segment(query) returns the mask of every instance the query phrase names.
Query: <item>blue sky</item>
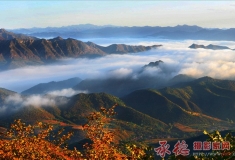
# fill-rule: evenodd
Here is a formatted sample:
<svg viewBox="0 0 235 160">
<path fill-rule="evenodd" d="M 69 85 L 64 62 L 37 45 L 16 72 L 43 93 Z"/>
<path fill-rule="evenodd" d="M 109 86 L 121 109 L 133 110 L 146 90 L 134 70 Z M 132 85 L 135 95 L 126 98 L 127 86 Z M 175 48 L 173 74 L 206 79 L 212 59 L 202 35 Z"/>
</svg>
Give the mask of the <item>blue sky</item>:
<svg viewBox="0 0 235 160">
<path fill-rule="evenodd" d="M 0 11 L 0 28 L 4 28 L 8 29 L 19 28 L 44 27 L 57 27 L 70 25 L 85 24 L 107 25 L 108 24 L 122 26 L 171 26 L 187 24 L 190 25 L 198 25 L 204 27 L 215 28 L 213 27 L 222 28 L 235 28 L 235 2 L 231 1 L 189 1 L 191 2 L 183 1 L 142 1 L 138 0 L 134 1 L 124 1 L 120 0 L 114 1 L 87 1 L 83 0 L 77 1 L 52 1 L 0 1 L 1 10 Z"/>
</svg>

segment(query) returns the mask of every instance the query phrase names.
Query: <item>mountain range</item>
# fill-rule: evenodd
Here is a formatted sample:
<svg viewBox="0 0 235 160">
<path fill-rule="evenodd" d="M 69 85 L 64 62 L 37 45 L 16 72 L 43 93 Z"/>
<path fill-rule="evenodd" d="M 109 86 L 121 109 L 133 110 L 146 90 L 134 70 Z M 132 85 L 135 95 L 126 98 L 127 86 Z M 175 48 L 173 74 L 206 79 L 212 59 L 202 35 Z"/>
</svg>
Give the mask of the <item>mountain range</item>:
<svg viewBox="0 0 235 160">
<path fill-rule="evenodd" d="M 191 77 L 186 75 L 179 75 L 169 80 L 156 76 L 141 76 L 136 79 L 129 77 L 121 79 L 114 78 L 100 79 L 87 79 L 83 80 L 72 88 L 75 90 L 87 90 L 92 93 L 106 92 L 107 93 L 120 97 L 125 95 L 133 91 L 141 89 L 152 88 L 157 89 L 162 88 L 166 86 L 173 85 L 177 83 L 181 83 L 190 81 L 195 79 Z"/>
<path fill-rule="evenodd" d="M 15 34 L 7 31 L 1 28 L 0 33 L 3 37 L 0 41 L 0 67 L 5 69 L 21 67 L 26 65 L 45 64 L 49 63 L 54 62 L 63 58 L 74 58 L 86 56 L 103 56 L 109 54 L 118 54 L 133 53 L 145 51 L 155 48 L 159 47 L 162 45 L 144 46 L 134 46 L 122 44 L 114 44 L 106 47 L 100 46 L 91 42 L 87 42 L 87 43 L 77 40 L 71 38 L 65 39 L 58 37 L 51 39 L 45 40 L 47 39 L 37 39 L 26 36 Z"/>
<path fill-rule="evenodd" d="M 24 95 L 37 94 L 46 94 L 52 91 L 55 91 L 65 89 L 71 88 L 73 87 L 82 81 L 83 80 L 77 77 L 73 77 L 75 78 L 71 78 L 66 80 L 60 81 L 56 81 L 58 82 L 53 81 L 46 83 L 41 83 L 26 90 L 22 92 L 20 93 Z"/>
<path fill-rule="evenodd" d="M 126 105 L 136 109 L 143 113 L 147 114 L 159 119 L 160 116 L 162 116 L 160 113 L 158 115 L 150 110 L 160 110 L 165 111 L 157 107 L 161 107 L 167 108 L 167 106 L 172 109 L 177 108 L 183 112 L 187 113 L 192 112 L 191 114 L 194 115 L 193 113 L 200 113 L 203 118 L 203 114 L 223 120 L 230 119 L 235 120 L 232 113 L 234 109 L 233 105 L 235 102 L 232 97 L 235 96 L 235 81 L 227 80 L 221 80 L 215 79 L 208 77 L 203 77 L 195 80 L 191 79 L 187 82 L 182 83 L 178 83 L 172 86 L 159 89 L 148 89 L 136 90 L 125 96 L 120 97 Z M 41 86 L 45 87 L 52 83 L 58 86 L 63 83 L 71 81 L 80 81 L 80 78 L 73 78 L 68 80 L 57 82 L 51 82 L 46 84 L 40 84 L 35 86 L 30 89 L 21 93 L 31 93 L 26 91 L 35 91 L 30 94 L 35 94 L 37 89 L 42 89 L 37 86 Z M 179 118 L 173 119 L 173 116 L 169 119 L 163 116 L 162 121 L 169 123 L 177 121 L 181 122 Z M 146 110 L 146 107 L 141 107 L 144 105 L 145 101 L 149 101 L 146 105 L 149 110 Z M 7 93 L 12 94 L 14 93 L 5 90 L 1 93 Z M 171 114 L 175 114 L 178 112 L 172 112 L 171 110 Z M 169 113 L 164 114 L 169 116 Z M 65 86 L 61 86 L 61 87 L 65 88 Z M 184 123 L 188 123 L 185 120 Z M 154 106 L 155 108 L 150 109 Z M 223 104 L 226 102 L 226 105 Z"/>
<path fill-rule="evenodd" d="M 64 27 L 52 28 L 42 28 L 20 29 L 15 29 L 10 31 L 19 33 L 23 33 L 32 36 L 48 38 L 49 37 L 55 37 L 60 36 L 64 38 L 102 38 L 119 37 L 140 38 L 153 37 L 153 38 L 176 39 L 184 39 L 207 40 L 223 40 L 234 41 L 235 39 L 233 35 L 235 34 L 235 28 L 225 29 L 211 28 L 211 29 L 199 27 L 199 26 L 178 25 L 173 27 L 145 26 L 142 27 L 138 26 L 129 27 L 121 26 L 99 26 L 88 24 L 86 25 L 77 25 Z"/>
<path fill-rule="evenodd" d="M 79 25 L 74 25 L 58 27 L 52 27 L 40 28 L 36 27 L 32 28 L 25 28 L 13 29 L 9 30 L 12 31 L 16 33 L 20 33 L 25 34 L 39 32 L 64 32 L 73 30 L 74 31 L 82 31 L 94 29 L 99 29 L 109 27 L 116 27 L 118 26 L 108 25 L 99 26 L 91 24 L 81 24 Z"/>
<path fill-rule="evenodd" d="M 29 36 L 22 34 L 16 34 L 12 32 L 6 31 L 6 30 L 2 28 L 1 30 L 0 28 L 0 40 L 10 40 L 18 38 L 16 39 L 34 40 L 39 38 Z"/>
<path fill-rule="evenodd" d="M 222 46 L 210 44 L 207 46 L 195 44 L 191 44 L 193 45 L 189 46 L 189 48 L 194 49 L 202 48 L 205 49 L 219 50 L 223 50 L 226 49 L 233 50 L 231 49 L 230 48 L 226 46 Z"/>
<path fill-rule="evenodd" d="M 0 117 L 1 126 L 18 118 L 28 122 L 41 121 L 54 122 L 58 123 L 62 122 L 70 126 L 82 125 L 85 121 L 88 114 L 99 109 L 102 106 L 107 108 L 117 103 L 118 107 L 116 108 L 117 114 L 113 125 L 127 131 L 136 136 L 144 135 L 148 138 L 165 135 L 172 136 L 179 136 L 184 133 L 189 135 L 190 134 L 198 133 L 204 129 L 211 130 L 217 128 L 222 130 L 234 127 L 232 122 L 235 121 L 233 113 L 235 112 L 234 106 L 235 102 L 234 98 L 235 94 L 235 81 L 213 79 L 209 77 L 204 77 L 188 82 L 180 83 L 173 86 L 160 89 L 144 89 L 134 91 L 127 95 L 120 98 L 106 93 L 95 93 L 85 94 L 83 93 L 77 94 L 71 97 L 51 97 L 48 95 L 43 96 L 44 98 L 53 99 L 58 103 L 45 105 L 40 107 L 36 105 L 24 106 L 20 107 L 16 110 L 9 109 L 8 114 Z M 0 89 L 0 103 L 5 105 L 7 96 L 13 95 L 16 93 L 4 89 Z M 138 131 L 138 133 L 133 133 Z"/>
<path fill-rule="evenodd" d="M 184 74 L 180 74 L 175 76 L 172 78 L 168 79 L 161 76 L 158 76 L 158 74 L 150 75 L 146 74 L 147 71 L 148 73 L 148 69 L 157 69 L 161 70 L 161 65 L 165 63 L 161 60 L 159 60 L 145 65 L 137 70 L 132 74 L 124 78 L 119 78 L 111 77 L 103 79 L 97 78 L 89 79 L 85 79 L 73 87 L 74 90 L 87 90 L 92 93 L 96 93 L 103 92 L 111 94 L 116 96 L 121 97 L 128 94 L 133 91 L 141 89 L 146 89 L 150 88 L 157 89 L 165 87 L 174 85 L 178 83 L 182 83 L 191 81 L 196 79 L 192 77 Z M 133 75 L 137 76 L 135 77 L 137 78 L 133 78 Z"/>
<path fill-rule="evenodd" d="M 152 141 L 157 139 L 176 138 L 180 139 L 202 134 L 203 129 L 209 131 L 234 129 L 235 95 L 235 81 L 231 80 L 221 80 L 208 77 L 194 78 L 190 76 L 181 74 L 169 79 L 162 78 L 157 75 L 151 76 L 145 75 L 144 72 L 149 69 L 160 69 L 166 63 L 161 60 L 157 60 L 142 66 L 137 71 L 133 71 L 137 78 L 133 78 L 132 75 L 120 79 L 114 78 L 97 79 L 97 78 L 83 80 L 77 77 L 61 81 L 53 81 L 46 83 L 41 83 L 25 90 L 21 93 L 17 93 L 0 87 L 0 127 L 7 128 L 16 119 L 21 119 L 28 124 L 42 121 L 54 125 L 55 128 L 63 127 L 67 130 L 73 130 L 77 137 L 73 140 L 73 144 L 86 138 L 82 132 L 82 126 L 86 121 L 89 114 L 95 111 L 99 111 L 101 106 L 107 108 L 117 104 L 115 110 L 117 113 L 110 121 L 109 126 L 111 130 L 116 131 L 115 138 L 122 140 Z M 52 63 L 64 58 L 70 58 L 102 56 L 110 54 L 121 54 L 141 52 L 162 46 L 161 45 L 145 46 L 134 46 L 122 44 L 113 44 L 106 47 L 98 45 L 92 42 L 84 42 L 72 38 L 85 37 L 154 37 L 180 39 L 196 39 L 217 40 L 234 40 L 234 29 L 206 29 L 196 26 L 154 27 L 128 27 L 106 26 L 85 25 L 83 26 L 74 26 L 58 28 L 45 28 L 21 29 L 16 32 L 20 33 L 23 32 L 29 36 L 9 32 L 3 29 L 0 30 L 0 66 L 6 69 L 19 67 L 27 65 L 44 64 Z M 70 89 L 76 91 L 85 90 L 89 93 L 80 93 L 76 92 L 71 96 L 52 95 L 48 93 L 65 89 Z M 222 46 L 210 45 L 206 46 L 193 44 L 189 48 L 220 49 L 229 49 L 228 47 Z M 44 39 L 34 38 L 35 35 L 40 36 L 50 35 L 63 36 L 50 39 Z M 67 38 L 68 34 L 75 37 L 71 38 Z"/>
<path fill-rule="evenodd" d="M 49 92 L 50 91 L 55 91 L 64 89 L 68 88 L 72 88 L 75 91 L 86 91 L 90 93 L 96 93 L 103 92 L 117 96 L 121 97 L 131 92 L 139 89 L 143 89 L 152 88 L 157 89 L 165 87 L 174 85 L 178 83 L 182 83 L 192 81 L 196 79 L 192 77 L 187 75 L 181 74 L 177 75 L 171 79 L 165 79 L 158 76 L 154 76 L 148 75 L 142 76 L 140 75 L 144 74 L 145 70 L 149 68 L 159 68 L 159 65 L 164 63 L 163 61 L 159 60 L 155 62 L 150 62 L 149 64 L 145 65 L 137 70 L 134 74 L 138 76 L 139 77 L 134 79 L 130 76 L 125 78 L 119 78 L 111 77 L 104 79 L 96 78 L 90 79 L 86 79 L 82 80 L 78 78 L 74 78 L 58 82 L 56 82 L 42 83 L 32 87 L 22 92 L 21 93 L 25 95 L 34 94 L 45 94 Z"/>
<path fill-rule="evenodd" d="M 199 135 L 205 129 L 209 131 L 231 129 L 235 127 L 233 123 L 235 121 L 233 113 L 235 112 L 234 106 L 235 102 L 234 98 L 235 94 L 235 81 L 214 79 L 209 77 L 203 77 L 189 82 L 179 83 L 172 86 L 159 89 L 146 89 L 136 90 L 122 97 L 118 97 L 105 93 L 92 93 L 86 94 L 82 93 L 69 97 L 60 96 L 56 97 L 48 95 L 41 96 L 42 101 L 47 102 L 43 99 L 53 100 L 57 103 L 50 103 L 40 106 L 24 103 L 26 105 L 14 109 L 14 98 L 9 98 L 9 96 L 13 96 L 17 93 L 4 89 L 0 89 L 0 105 L 6 108 L 1 108 L 0 127 L 6 127 L 15 119 L 19 118 L 28 123 L 32 123 L 38 121 L 42 121 L 56 125 L 61 125 L 67 128 L 74 130 L 79 137 L 77 141 L 85 138 L 81 131 L 81 125 L 86 122 L 86 116 L 93 111 L 98 111 L 100 106 L 108 108 L 118 103 L 118 105 L 115 110 L 117 114 L 111 123 L 113 128 L 118 129 L 117 138 L 122 139 L 134 138 L 140 140 L 149 140 L 158 138 L 177 137 Z M 29 100 L 32 95 L 19 95 L 22 99 Z M 9 105 L 9 99 L 11 99 L 11 105 Z M 15 98 L 17 103 L 19 98 Z"/>
<path fill-rule="evenodd" d="M 185 123 L 191 123 L 191 121 L 187 121 L 181 113 L 176 111 L 178 107 L 182 110 L 191 112 L 191 114 L 198 113 L 198 117 L 203 117 L 203 114 L 220 119 L 224 120 L 228 119 L 235 120 L 233 114 L 235 101 L 233 97 L 235 96 L 235 81 L 223 80 L 214 79 L 209 77 L 203 77 L 190 82 L 181 83 L 174 86 L 168 87 L 162 89 L 156 90 L 139 90 L 132 93 L 124 97 L 123 96 L 123 101 L 128 105 L 144 113 L 154 117 L 158 114 L 160 114 L 156 117 L 162 116 L 162 118 L 169 122 L 176 121 L 180 122 L 181 121 Z M 175 121 L 173 117 L 174 116 L 169 116 L 172 114 L 176 114 L 180 117 L 175 117 Z M 161 113 L 157 112 L 157 110 L 161 110 Z M 145 108 L 142 107 L 145 102 Z M 147 98 L 145 100 L 143 96 Z M 153 111 L 156 110 L 156 112 Z"/>
</svg>

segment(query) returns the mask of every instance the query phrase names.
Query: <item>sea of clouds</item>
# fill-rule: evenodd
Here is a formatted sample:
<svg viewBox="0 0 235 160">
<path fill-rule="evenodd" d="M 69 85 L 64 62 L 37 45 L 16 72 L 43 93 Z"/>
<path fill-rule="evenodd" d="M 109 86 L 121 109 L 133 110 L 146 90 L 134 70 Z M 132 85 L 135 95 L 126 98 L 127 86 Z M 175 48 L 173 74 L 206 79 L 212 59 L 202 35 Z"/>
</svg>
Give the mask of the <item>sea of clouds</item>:
<svg viewBox="0 0 235 160">
<path fill-rule="evenodd" d="M 52 81 L 59 81 L 74 77 L 79 77 L 82 79 L 100 79 L 115 78 L 120 79 L 128 77 L 135 78 L 148 75 L 156 76 L 161 76 L 167 79 L 169 79 L 179 74 L 186 74 L 197 78 L 205 76 L 221 79 L 235 79 L 235 51 L 229 50 L 218 50 L 192 49 L 188 48 L 192 43 L 207 45 L 211 44 L 227 46 L 233 49 L 235 48 L 235 42 L 229 41 L 214 41 L 192 40 L 171 40 L 149 39 L 92 39 L 91 41 L 101 45 L 106 46 L 115 43 L 135 45 L 144 45 L 146 46 L 158 44 L 162 44 L 162 47 L 145 52 L 128 54 L 114 54 L 99 58 L 94 58 L 90 59 L 86 58 L 70 59 L 65 59 L 55 65 L 33 66 L 0 72 L 0 87 L 19 92 L 21 92 L 39 83 L 46 83 Z M 159 66 L 159 68 L 145 69 L 144 72 L 139 73 L 139 69 L 150 62 L 154 62 L 161 59 L 164 63 Z M 56 92 L 62 92 L 61 90 Z M 83 41 L 88 41 L 84 39 Z"/>
<path fill-rule="evenodd" d="M 151 45 L 162 44 L 162 47 L 145 52 L 128 54 L 113 54 L 98 58 L 91 58 L 65 59 L 56 64 L 40 66 L 30 66 L 6 71 L 0 72 L 0 87 L 18 92 L 19 93 L 31 87 L 40 83 L 46 83 L 52 81 L 59 81 L 74 77 L 79 77 L 82 79 L 128 79 L 126 78 L 135 79 L 147 76 L 158 76 L 164 80 L 168 80 L 179 74 L 186 74 L 197 78 L 205 76 L 221 79 L 230 79 L 235 80 L 235 51 L 229 50 L 217 50 L 195 49 L 188 48 L 192 43 L 207 45 L 211 44 L 227 46 L 233 49 L 235 48 L 235 42 L 223 41 L 202 41 L 188 40 L 178 41 L 174 40 L 140 39 L 93 39 L 92 41 L 100 45 L 106 46 L 115 43 L 134 45 L 143 45 L 147 46 Z M 17 94 L 7 97 L 0 108 L 0 113 L 11 113 L 25 106 L 34 106 L 38 107 L 45 106 L 54 106 L 65 102 L 58 102 L 52 97 L 57 96 L 65 96 L 70 97 L 79 93 L 89 93 L 88 89 L 80 91 L 69 88 L 65 89 L 46 93 L 52 96 L 34 95 L 23 97 L 21 95 Z M 142 67 L 150 62 L 153 62 L 161 60 L 165 63 L 161 63 L 158 68 L 144 68 Z"/>
</svg>

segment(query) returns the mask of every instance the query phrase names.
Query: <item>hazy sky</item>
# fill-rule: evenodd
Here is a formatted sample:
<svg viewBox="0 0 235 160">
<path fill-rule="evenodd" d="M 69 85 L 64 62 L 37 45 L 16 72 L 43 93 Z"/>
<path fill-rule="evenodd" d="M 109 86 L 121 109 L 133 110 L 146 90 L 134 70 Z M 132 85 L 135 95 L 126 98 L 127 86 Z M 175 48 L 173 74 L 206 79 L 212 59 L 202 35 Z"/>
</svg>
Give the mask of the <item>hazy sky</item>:
<svg viewBox="0 0 235 160">
<path fill-rule="evenodd" d="M 80 24 L 87 24 L 87 23 L 99 25 L 104 25 L 109 24 L 121 26 L 172 26 L 185 24 L 192 25 L 198 25 L 204 27 L 231 28 L 235 28 L 235 2 L 231 1 L 189 1 L 191 2 L 183 1 L 142 1 L 138 0 L 126 1 L 121 0 L 111 1 L 92 1 L 88 0 L 72 1 L 53 1 L 55 0 L 47 1 L 15 1 L 0 1 L 0 28 L 4 28 L 8 29 L 19 28 L 44 27 L 49 27 L 47 26 L 55 27 Z"/>
</svg>

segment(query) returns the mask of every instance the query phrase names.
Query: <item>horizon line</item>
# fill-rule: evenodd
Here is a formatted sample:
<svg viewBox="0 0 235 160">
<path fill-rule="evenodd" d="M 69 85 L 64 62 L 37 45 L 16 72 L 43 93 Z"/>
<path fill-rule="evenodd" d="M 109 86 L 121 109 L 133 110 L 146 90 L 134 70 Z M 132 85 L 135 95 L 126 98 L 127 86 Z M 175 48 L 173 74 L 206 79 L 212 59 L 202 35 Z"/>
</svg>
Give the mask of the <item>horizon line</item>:
<svg viewBox="0 0 235 160">
<path fill-rule="evenodd" d="M 25 27 L 15 28 L 10 29 L 8 28 L 0 28 L 3 29 L 9 30 L 24 29 L 33 29 L 38 28 L 38 29 L 55 28 L 72 27 L 72 26 L 76 27 L 74 26 L 90 25 L 101 27 L 131 27 L 129 28 L 134 27 L 172 27 L 183 26 L 187 26 L 194 27 L 192 26 L 208 29 L 229 29 L 234 27 L 227 27 L 229 28 L 222 27 L 224 28 L 212 27 L 204 27 L 194 24 L 196 25 L 181 24 L 169 26 L 170 25 L 166 26 L 148 25 L 138 25 L 128 26 L 124 25 L 122 26 L 109 24 L 101 25 L 94 24 L 88 23 L 84 23 L 82 24 L 73 24 L 69 25 L 55 26 L 39 27 L 33 27 L 23 28 Z"/>
</svg>

